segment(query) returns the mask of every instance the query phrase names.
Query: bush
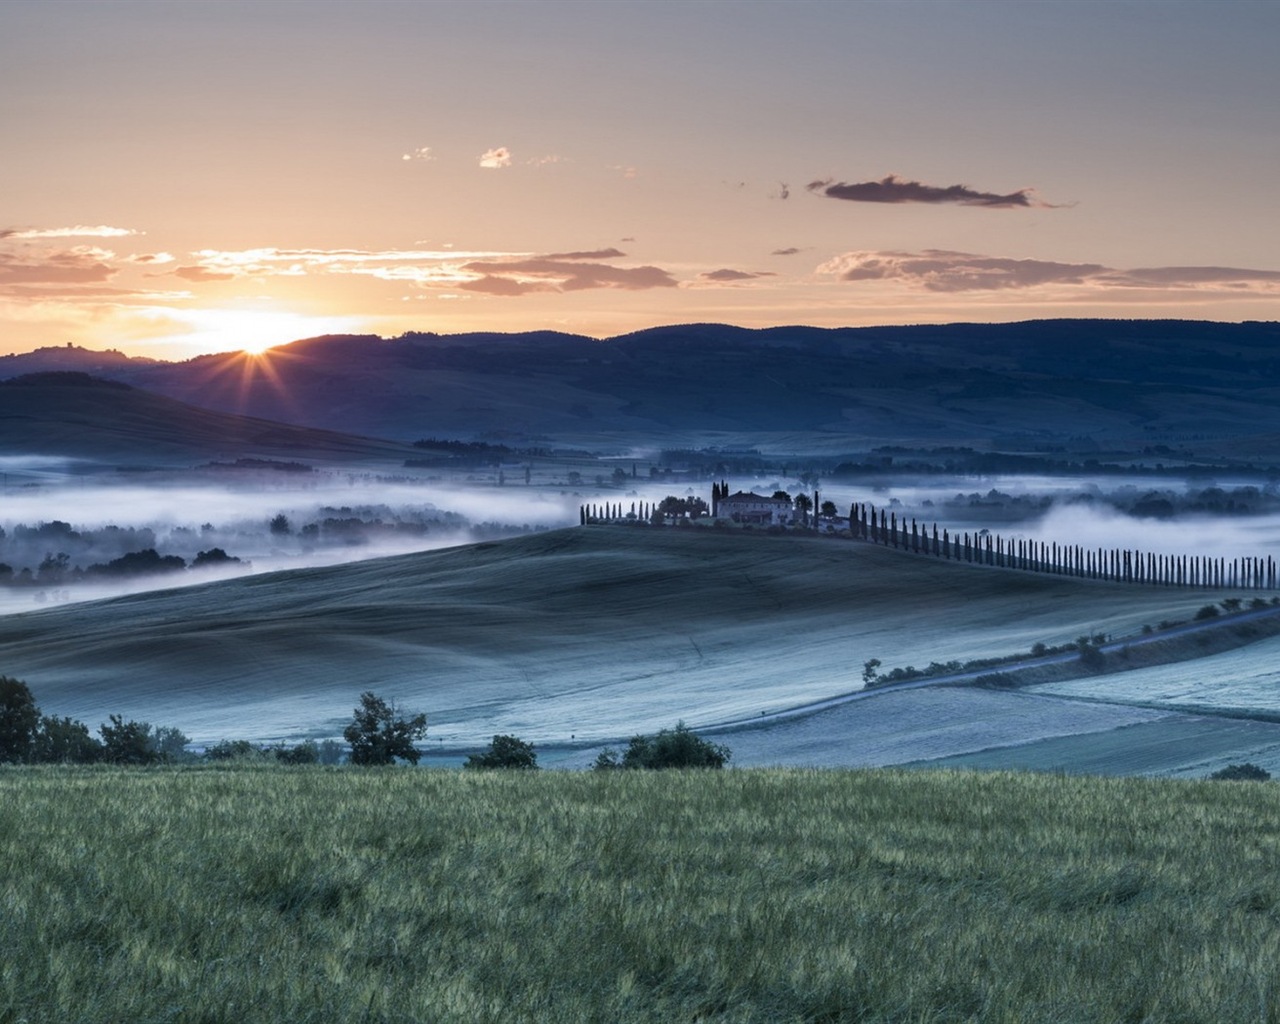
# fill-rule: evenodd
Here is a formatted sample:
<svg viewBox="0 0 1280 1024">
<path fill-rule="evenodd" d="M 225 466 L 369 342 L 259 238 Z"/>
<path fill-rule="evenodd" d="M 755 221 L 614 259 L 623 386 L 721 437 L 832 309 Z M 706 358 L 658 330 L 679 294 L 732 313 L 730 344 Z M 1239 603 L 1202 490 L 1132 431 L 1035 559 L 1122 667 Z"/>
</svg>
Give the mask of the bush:
<svg viewBox="0 0 1280 1024">
<path fill-rule="evenodd" d="M 285 765 L 307 765 L 320 763 L 320 751 L 318 745 L 313 741 L 309 740 L 292 747 L 287 747 L 282 745 L 275 750 L 276 759 Z"/>
<path fill-rule="evenodd" d="M 685 726 L 683 722 L 679 722 L 673 730 L 662 730 L 654 736 L 638 735 L 632 738 L 618 765 L 622 768 L 655 770 L 693 768 L 722 769 L 731 757 L 730 748 L 703 740 Z M 597 768 L 604 756 L 607 750 L 597 760 Z"/>
<path fill-rule="evenodd" d="M 487 749 L 479 754 L 471 754 L 463 765 L 464 769 L 505 769 L 534 770 L 538 768 L 536 755 L 533 745 L 511 735 L 495 735 Z"/>
<path fill-rule="evenodd" d="M 1201 607 L 1194 615 L 1194 619 L 1198 621 L 1214 618 L 1219 616 L 1220 612 L 1216 605 L 1210 604 Z"/>
<path fill-rule="evenodd" d="M 1270 773 L 1263 768 L 1248 762 L 1240 764 L 1230 764 L 1223 768 L 1212 773 L 1208 778 L 1212 780 L 1225 781 L 1266 781 L 1271 778 Z"/>
<path fill-rule="evenodd" d="M 360 696 L 361 703 L 353 712 L 353 721 L 343 730 L 343 737 L 351 746 L 351 763 L 359 765 L 390 765 L 398 758 L 416 765 L 421 755 L 412 743 L 426 735 L 427 729 L 425 713 L 407 718 L 395 705 L 380 698 L 368 690 Z"/>
<path fill-rule="evenodd" d="M 239 740 L 233 741 L 223 740 L 212 746 L 207 748 L 204 755 L 206 759 L 220 762 L 257 759 L 262 756 L 262 750 L 246 740 Z"/>
</svg>

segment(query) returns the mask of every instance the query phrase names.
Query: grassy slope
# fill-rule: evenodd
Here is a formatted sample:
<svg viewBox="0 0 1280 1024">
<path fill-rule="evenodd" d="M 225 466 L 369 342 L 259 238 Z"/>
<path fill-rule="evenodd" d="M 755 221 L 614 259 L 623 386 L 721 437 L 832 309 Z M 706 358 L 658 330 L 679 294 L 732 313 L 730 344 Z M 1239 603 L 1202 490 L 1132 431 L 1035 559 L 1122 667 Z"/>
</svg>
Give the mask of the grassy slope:
<svg viewBox="0 0 1280 1024">
<path fill-rule="evenodd" d="M 615 737 L 669 725 L 680 716 L 694 725 L 748 716 L 858 689 L 863 661 L 875 656 L 893 666 L 1007 653 L 1096 631 L 1133 632 L 1144 622 L 1189 617 L 1209 594 L 1097 583 L 953 564 L 835 540 L 696 531 L 593 528 L 563 531 L 445 551 L 256 577 L 0 619 L 3 672 L 28 680 L 45 710 L 97 723 L 113 712 L 181 727 L 196 739 L 336 734 L 361 690 L 371 688 L 430 714 L 433 739 L 470 744 L 495 732 L 516 732 L 539 743 Z"/>
<path fill-rule="evenodd" d="M 413 449 L 390 442 L 202 409 L 155 394 L 77 374 L 55 373 L 0 382 L 0 452 L 67 456 L 92 459 L 130 460 L 150 464 L 215 456 L 323 459 L 360 457 L 402 460 Z"/>
<path fill-rule="evenodd" d="M 668 1022 L 979 1022 L 1033 1024 L 1117 1021 L 1276 1024 L 1280 986 L 1280 787 L 954 773 L 824 772 L 484 775 L 396 770 L 8 770 L 0 778 L 0 1020 L 66 1024 L 128 1020 L 199 1024 L 277 1022 Z"/>
</svg>

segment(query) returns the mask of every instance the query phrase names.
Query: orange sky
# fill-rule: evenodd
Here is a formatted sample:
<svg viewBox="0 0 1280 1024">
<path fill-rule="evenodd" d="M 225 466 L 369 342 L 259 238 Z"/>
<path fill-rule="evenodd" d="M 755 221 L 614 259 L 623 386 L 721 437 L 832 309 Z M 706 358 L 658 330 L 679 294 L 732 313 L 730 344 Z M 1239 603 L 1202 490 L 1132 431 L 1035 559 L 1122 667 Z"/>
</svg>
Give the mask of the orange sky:
<svg viewBox="0 0 1280 1024">
<path fill-rule="evenodd" d="M 834 325 L 1073 316 L 1275 319 L 1280 311 L 1280 204 L 1273 179 L 1280 162 L 1280 111 L 1274 42 L 1280 35 L 1280 5 L 1240 2 L 698 3 L 242 3 L 13 0 L 0 6 L 0 353 L 68 343 L 167 357 L 280 343 L 314 333 L 556 329 L 603 336 L 676 321 Z"/>
</svg>

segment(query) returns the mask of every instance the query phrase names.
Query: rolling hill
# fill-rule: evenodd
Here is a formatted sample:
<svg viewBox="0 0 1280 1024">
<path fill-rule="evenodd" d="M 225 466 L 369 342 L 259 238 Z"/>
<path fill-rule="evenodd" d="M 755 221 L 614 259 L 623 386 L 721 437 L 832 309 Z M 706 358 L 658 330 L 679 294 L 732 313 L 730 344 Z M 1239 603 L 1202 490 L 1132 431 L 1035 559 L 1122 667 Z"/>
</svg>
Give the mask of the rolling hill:
<svg viewBox="0 0 1280 1024">
<path fill-rule="evenodd" d="M 1055 320 L 1018 323 L 823 329 L 787 326 L 754 331 L 714 323 L 663 327 L 602 340 L 557 333 L 319 337 L 281 346 L 261 358 L 233 352 L 172 364 L 102 358 L 103 353 L 50 349 L 0 360 L 0 375 L 71 366 L 77 357 L 96 372 L 204 407 L 313 426 L 409 440 L 426 436 L 554 436 L 565 439 L 628 438 L 636 442 L 709 433 L 837 434 L 852 442 L 895 441 L 1035 447 L 1079 439 L 1131 445 L 1191 441 L 1200 446 L 1253 437 L 1248 454 L 1280 457 L 1280 324 L 1142 320 Z"/>
<path fill-rule="evenodd" d="M 1165 618 L 1188 618 L 1211 594 L 1041 576 L 915 557 L 873 546 L 835 540 L 694 529 L 598 528 L 557 531 L 508 541 L 149 593 L 0 619 L 4 673 L 28 681 L 45 711 L 97 724 L 112 713 L 180 727 L 200 743 L 242 737 L 258 740 L 337 735 L 361 692 L 368 689 L 430 715 L 432 745 L 457 750 L 507 731 L 548 746 L 601 742 L 686 721 L 695 726 L 741 719 L 859 689 L 863 662 L 877 656 L 888 667 L 1007 654 L 1101 630 L 1121 635 Z M 856 747 L 862 719 L 845 707 L 822 738 L 805 734 L 806 746 Z M 1120 709 L 1091 723 L 1101 729 L 1155 716 Z M 1045 704 L 1079 708 L 1076 702 L 1040 700 L 1043 725 L 1027 739 L 1054 733 Z M 955 707 L 938 722 L 923 709 L 913 728 L 955 726 Z M 756 742 L 759 760 L 769 760 L 768 740 Z M 984 719 L 998 706 L 981 693 Z M 985 745 L 977 728 L 966 742 Z"/>
<path fill-rule="evenodd" d="M 330 459 L 402 459 L 412 450 L 393 443 L 199 408 L 118 382 L 99 379 L 80 372 L 45 372 L 0 381 L 0 454 L 37 454 L 146 465 L 182 464 L 210 457 L 242 457 Z"/>
</svg>

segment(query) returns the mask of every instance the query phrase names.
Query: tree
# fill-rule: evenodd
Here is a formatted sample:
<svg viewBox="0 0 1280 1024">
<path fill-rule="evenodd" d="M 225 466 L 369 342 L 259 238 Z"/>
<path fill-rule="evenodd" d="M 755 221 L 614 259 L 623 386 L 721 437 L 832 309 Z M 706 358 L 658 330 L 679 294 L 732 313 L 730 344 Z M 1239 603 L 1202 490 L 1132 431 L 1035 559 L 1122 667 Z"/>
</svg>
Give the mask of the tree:
<svg viewBox="0 0 1280 1024">
<path fill-rule="evenodd" d="M 280 536 L 287 535 L 291 532 L 291 525 L 287 517 L 284 513 L 279 513 L 269 521 L 269 529 L 272 534 Z"/>
<path fill-rule="evenodd" d="M 683 722 L 678 722 L 674 730 L 662 730 L 654 736 L 638 735 L 632 738 L 620 762 L 621 768 L 655 770 L 689 768 L 702 768 L 721 769 L 729 760 L 732 754 L 727 746 L 715 744 L 703 739 L 687 728 Z"/>
<path fill-rule="evenodd" d="M 0 763 L 25 761 L 30 757 L 40 721 L 40 711 L 26 682 L 7 677 L 0 677 Z"/>
<path fill-rule="evenodd" d="M 132 720 L 125 723 L 120 715 L 111 714 L 108 722 L 99 727 L 103 745 L 103 759 L 110 763 L 128 765 L 149 765 L 159 759 L 154 743 L 151 724 Z"/>
<path fill-rule="evenodd" d="M 1214 772 L 1207 777 L 1212 780 L 1223 781 L 1266 781 L 1270 779 L 1270 773 L 1264 769 L 1250 762 L 1239 764 L 1229 764 L 1225 767 Z"/>
<path fill-rule="evenodd" d="M 351 746 L 351 763 L 359 765 L 390 765 L 398 758 L 417 765 L 420 755 L 413 742 L 425 736 L 427 729 L 425 713 L 408 717 L 393 703 L 389 703 L 369 690 L 361 694 L 359 707 L 354 708 L 352 720 L 343 731 L 343 737 Z"/>
<path fill-rule="evenodd" d="M 103 750 L 102 744 L 89 733 L 89 729 L 84 723 L 64 717 L 43 716 L 34 743 L 30 760 L 39 763 L 57 763 L 80 764 L 93 763 L 101 758 Z"/>
<path fill-rule="evenodd" d="M 829 500 L 826 500 L 821 503 L 820 512 L 823 517 L 829 519 L 833 519 L 837 516 L 838 510 L 834 502 Z"/>
<path fill-rule="evenodd" d="M 772 499 L 784 501 L 790 503 L 792 500 L 791 496 L 786 490 L 775 490 L 772 495 Z"/>
<path fill-rule="evenodd" d="M 479 754 L 471 754 L 463 765 L 464 769 L 507 769 L 534 770 L 538 768 L 536 755 L 533 745 L 511 735 L 495 735 L 487 749 Z"/>
<path fill-rule="evenodd" d="M 864 684 L 871 685 L 877 678 L 878 670 L 882 664 L 881 660 L 877 658 L 873 658 L 866 661 L 863 668 L 862 677 Z"/>
<path fill-rule="evenodd" d="M 794 500 L 794 507 L 800 514 L 804 523 L 808 524 L 808 515 L 814 506 L 812 500 L 806 493 L 799 493 Z"/>
</svg>

